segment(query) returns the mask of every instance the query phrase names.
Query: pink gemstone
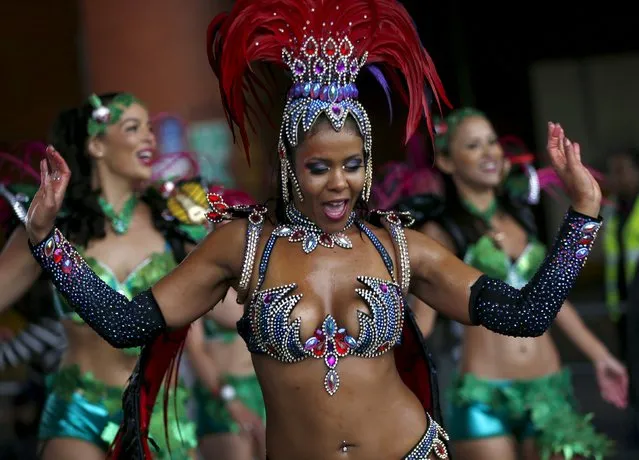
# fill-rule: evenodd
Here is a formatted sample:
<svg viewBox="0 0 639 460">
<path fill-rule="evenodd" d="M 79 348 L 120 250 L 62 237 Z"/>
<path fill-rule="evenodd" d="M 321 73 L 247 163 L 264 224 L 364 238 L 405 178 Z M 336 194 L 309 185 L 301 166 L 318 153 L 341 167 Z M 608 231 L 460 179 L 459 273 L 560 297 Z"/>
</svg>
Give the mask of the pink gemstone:
<svg viewBox="0 0 639 460">
<path fill-rule="evenodd" d="M 334 372 L 330 372 L 326 379 L 326 384 L 328 391 L 332 394 L 336 391 L 337 387 L 338 378 L 336 373 Z"/>
<path fill-rule="evenodd" d="M 386 294 L 388 291 L 388 286 L 385 284 L 381 284 L 380 287 L 381 291 Z"/>
<path fill-rule="evenodd" d="M 53 260 L 55 264 L 60 263 L 64 255 L 62 249 L 58 248 L 56 248 L 53 252 Z"/>
<path fill-rule="evenodd" d="M 71 259 L 67 258 L 65 258 L 62 263 L 61 268 L 62 272 L 66 274 L 69 274 L 71 271 L 73 267 L 73 264 Z"/>
<path fill-rule="evenodd" d="M 333 367 L 336 365 L 337 361 L 337 357 L 334 355 L 328 355 L 327 359 L 326 360 L 327 365 L 332 368 Z"/>
</svg>

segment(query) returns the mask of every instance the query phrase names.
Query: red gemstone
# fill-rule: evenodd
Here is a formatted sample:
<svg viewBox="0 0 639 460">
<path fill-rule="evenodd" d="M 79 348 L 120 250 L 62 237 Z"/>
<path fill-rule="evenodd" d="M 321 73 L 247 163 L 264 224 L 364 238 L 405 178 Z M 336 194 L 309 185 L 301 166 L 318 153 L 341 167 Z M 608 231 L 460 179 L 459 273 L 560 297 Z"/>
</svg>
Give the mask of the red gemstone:
<svg viewBox="0 0 639 460">
<path fill-rule="evenodd" d="M 54 250 L 53 255 L 53 260 L 55 264 L 60 263 L 63 257 L 63 251 L 59 248 L 58 248 Z"/>
<path fill-rule="evenodd" d="M 221 219 L 221 215 L 217 212 L 213 211 L 209 211 L 207 215 L 210 220 L 214 221 L 219 220 Z"/>
<path fill-rule="evenodd" d="M 341 356 L 347 354 L 349 348 L 348 344 L 344 341 L 344 334 L 339 334 L 339 332 L 336 336 L 335 341 L 335 348 L 337 353 Z"/>
<path fill-rule="evenodd" d="M 317 49 L 315 42 L 311 40 L 309 40 L 306 46 L 306 53 L 311 56 L 314 55 Z"/>
<path fill-rule="evenodd" d="M 579 244 L 583 245 L 587 245 L 591 243 L 594 240 L 590 237 L 587 236 L 580 239 Z"/>
<path fill-rule="evenodd" d="M 220 195 L 212 193 L 209 193 L 207 197 L 209 202 L 210 203 L 212 204 L 218 202 L 222 200 Z"/>
<path fill-rule="evenodd" d="M 303 230 L 296 230 L 291 236 L 292 239 L 297 240 L 302 239 L 305 235 L 305 231 Z"/>
<path fill-rule="evenodd" d="M 332 247 L 333 245 L 333 241 L 329 235 L 324 233 L 320 236 L 319 241 L 322 245 L 329 247 Z"/>
<path fill-rule="evenodd" d="M 385 343 L 378 347 L 377 352 L 383 353 L 384 352 L 387 350 L 389 345 L 387 341 L 386 343 Z"/>
<path fill-rule="evenodd" d="M 70 258 L 65 258 L 62 263 L 61 265 L 61 269 L 63 273 L 68 274 L 72 271 L 73 265 L 73 264 Z"/>
<path fill-rule="evenodd" d="M 222 202 L 218 202 L 213 204 L 213 208 L 218 211 L 218 212 L 223 213 L 228 210 L 228 206 L 226 203 Z"/>
<path fill-rule="evenodd" d="M 328 57 L 335 55 L 335 45 L 333 41 L 329 41 L 326 46 L 325 51 Z"/>
<path fill-rule="evenodd" d="M 341 43 L 340 51 L 341 55 L 346 56 L 350 54 L 351 48 L 350 44 L 346 41 L 345 41 Z"/>
<path fill-rule="evenodd" d="M 326 348 L 326 342 L 319 342 L 313 349 L 313 354 L 318 357 L 324 356 L 323 355 Z"/>
</svg>

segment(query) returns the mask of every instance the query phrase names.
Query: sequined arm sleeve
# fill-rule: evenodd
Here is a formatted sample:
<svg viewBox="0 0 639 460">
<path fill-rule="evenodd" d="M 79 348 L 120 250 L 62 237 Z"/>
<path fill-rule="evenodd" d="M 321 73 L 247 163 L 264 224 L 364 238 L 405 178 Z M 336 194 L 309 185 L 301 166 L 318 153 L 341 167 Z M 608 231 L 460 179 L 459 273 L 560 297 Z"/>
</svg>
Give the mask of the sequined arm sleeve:
<svg viewBox="0 0 639 460">
<path fill-rule="evenodd" d="M 31 247 L 32 254 L 49 276 L 57 289 L 85 322 L 112 346 L 118 348 L 129 348 L 143 345 L 150 342 L 161 332 L 166 329 L 166 324 L 158 305 L 150 290 L 141 293 L 130 301 L 124 296 L 111 288 L 96 275 L 56 227 L 50 235 L 37 245 Z"/>
<path fill-rule="evenodd" d="M 534 337 L 542 335 L 551 325 L 573 286 L 585 262 L 601 224 L 601 219 L 594 219 L 571 210 L 566 215 L 552 248 L 541 266 L 530 282 L 519 291 L 503 282 L 484 276 L 480 277 L 471 289 L 470 303 L 469 307 L 471 322 L 476 325 L 482 325 L 497 333 L 517 337 Z"/>
</svg>

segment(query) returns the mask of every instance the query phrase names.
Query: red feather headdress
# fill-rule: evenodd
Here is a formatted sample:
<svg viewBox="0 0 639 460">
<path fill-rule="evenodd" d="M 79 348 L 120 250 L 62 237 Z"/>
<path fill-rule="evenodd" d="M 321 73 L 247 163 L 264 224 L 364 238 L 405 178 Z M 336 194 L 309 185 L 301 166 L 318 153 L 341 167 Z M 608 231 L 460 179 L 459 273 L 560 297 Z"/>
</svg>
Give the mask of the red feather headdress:
<svg viewBox="0 0 639 460">
<path fill-rule="evenodd" d="M 437 103 L 448 103 L 431 59 L 421 43 L 413 22 L 404 7 L 396 0 L 237 0 L 230 13 L 219 14 L 208 26 L 207 44 L 210 64 L 219 80 L 222 101 L 232 133 L 237 128 L 249 162 L 249 142 L 246 124 L 253 126 L 256 109 L 267 112 L 257 96 L 257 87 L 265 89 L 266 85 L 252 69 L 251 64 L 255 62 L 269 63 L 289 70 L 295 83 L 289 92 L 283 119 L 280 140 L 295 146 L 297 142 L 297 126 L 301 123 L 306 132 L 320 114 L 325 114 L 335 129 L 339 129 L 349 114 L 355 118 L 364 137 L 365 149 L 370 153 L 370 127 L 366 113 L 357 100 L 358 92 L 354 81 L 361 69 L 369 68 L 386 89 L 390 87 L 399 93 L 408 107 L 405 140 L 409 140 L 423 118 L 431 128 L 428 98 L 425 89 L 430 87 Z M 255 98 L 255 108 L 246 99 L 247 92 Z M 279 153 L 283 155 L 284 142 L 280 142 Z"/>
</svg>

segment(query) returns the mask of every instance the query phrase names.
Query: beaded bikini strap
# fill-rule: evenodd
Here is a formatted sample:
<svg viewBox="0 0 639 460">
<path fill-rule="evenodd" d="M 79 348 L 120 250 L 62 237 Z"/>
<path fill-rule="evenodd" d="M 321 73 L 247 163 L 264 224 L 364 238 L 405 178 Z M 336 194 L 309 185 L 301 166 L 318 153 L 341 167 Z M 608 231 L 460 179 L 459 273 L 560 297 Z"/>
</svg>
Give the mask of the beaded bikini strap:
<svg viewBox="0 0 639 460">
<path fill-rule="evenodd" d="M 242 304 L 244 303 L 248 295 L 251 280 L 256 260 L 257 246 L 264 227 L 264 215 L 267 209 L 262 206 L 256 206 L 248 217 L 248 224 L 246 236 L 246 243 L 241 274 L 238 287 L 237 303 Z"/>
<path fill-rule="evenodd" d="M 404 226 L 402 218 L 395 212 L 377 211 L 382 217 L 381 222 L 391 236 L 396 254 L 399 262 L 398 279 L 400 285 L 403 293 L 407 294 L 410 288 L 411 274 L 410 262 L 407 243 L 404 230 Z M 400 213 L 401 217 L 409 219 L 407 225 L 411 225 L 411 219 L 410 214 Z"/>
</svg>

